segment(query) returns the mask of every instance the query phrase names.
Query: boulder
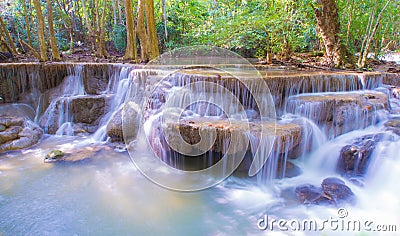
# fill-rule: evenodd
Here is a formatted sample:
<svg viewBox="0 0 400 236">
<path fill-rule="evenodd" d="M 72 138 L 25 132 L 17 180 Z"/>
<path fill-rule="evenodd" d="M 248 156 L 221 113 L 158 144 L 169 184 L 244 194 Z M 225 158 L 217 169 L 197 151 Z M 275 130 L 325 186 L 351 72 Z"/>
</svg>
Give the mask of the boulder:
<svg viewBox="0 0 400 236">
<path fill-rule="evenodd" d="M 8 128 L 7 127 L 5 131 L 1 132 L 0 133 L 0 144 L 3 144 L 11 140 L 17 139 L 18 138 L 18 134 L 22 131 L 22 127 L 18 126 L 12 126 Z"/>
<path fill-rule="evenodd" d="M 44 161 L 45 163 L 54 162 L 59 160 L 65 156 L 65 153 L 63 151 L 59 150 L 53 150 L 51 151 L 47 154 L 46 155 L 44 159 Z"/>
<path fill-rule="evenodd" d="M 106 129 L 107 134 L 111 139 L 112 142 L 116 142 L 123 141 L 122 119 L 122 108 L 121 108 L 114 114 L 113 115 L 111 119 L 108 123 Z"/>
<path fill-rule="evenodd" d="M 295 193 L 298 198 L 302 204 L 324 205 L 331 204 L 330 200 L 328 198 L 324 197 L 323 193 L 322 188 L 309 184 L 305 184 L 295 188 Z"/>
<path fill-rule="evenodd" d="M 140 121 L 139 116 L 141 111 L 140 107 L 137 103 L 130 101 L 126 105 L 115 112 L 107 125 L 106 131 L 108 136 L 110 137 L 112 142 L 123 142 L 128 143 L 136 139 L 137 133 L 139 129 L 139 123 Z M 123 129 L 124 126 L 124 131 Z"/>
<path fill-rule="evenodd" d="M 0 131 L 0 153 L 13 150 L 17 150 L 26 148 L 31 146 L 39 142 L 40 138 L 42 137 L 43 131 L 34 123 L 27 118 L 15 117 L 0 117 L 0 125 L 6 128 L 2 131 Z"/>
<path fill-rule="evenodd" d="M 322 184 L 321 184 L 323 192 L 324 192 L 324 196 L 335 203 L 335 205 L 339 205 L 343 203 L 355 203 L 355 196 L 351 189 L 347 186 L 346 187 L 345 182 L 338 178 L 332 177 L 323 180 Z"/>
<path fill-rule="evenodd" d="M 372 154 L 376 147 L 377 143 L 384 139 L 388 139 L 391 138 L 383 133 L 379 133 L 377 134 L 365 135 L 354 140 L 353 143 L 345 146 L 341 149 L 339 159 L 337 165 L 337 171 L 343 175 L 347 177 L 359 177 L 364 176 L 368 169 Z"/>
<path fill-rule="evenodd" d="M 323 205 L 328 205 L 341 206 L 347 204 L 354 204 L 356 199 L 355 195 L 349 187 L 341 179 L 334 177 L 330 177 L 323 180 L 321 187 L 317 187 L 313 185 L 307 184 L 301 185 L 295 188 L 295 193 L 302 204 Z"/>
<path fill-rule="evenodd" d="M 70 107 L 72 114 L 74 123 L 94 124 L 98 124 L 99 118 L 103 116 L 107 109 L 107 101 L 105 96 L 80 96 L 71 100 Z"/>
</svg>

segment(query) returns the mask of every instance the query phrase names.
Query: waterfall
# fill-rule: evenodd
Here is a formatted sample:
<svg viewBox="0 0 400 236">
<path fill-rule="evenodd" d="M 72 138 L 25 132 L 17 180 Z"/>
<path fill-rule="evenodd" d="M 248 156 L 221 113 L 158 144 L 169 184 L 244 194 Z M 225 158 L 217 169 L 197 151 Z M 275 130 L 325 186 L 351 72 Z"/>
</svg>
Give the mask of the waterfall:
<svg viewBox="0 0 400 236">
<path fill-rule="evenodd" d="M 71 99 L 81 96 L 85 95 L 85 88 L 83 84 L 83 77 L 82 73 L 83 69 L 83 65 L 76 65 L 73 67 L 68 69 L 68 74 L 63 80 L 56 93 L 58 96 L 52 100 L 50 104 L 44 113 L 44 119 L 42 116 L 42 125 L 46 133 L 54 133 L 58 135 L 74 135 L 73 125 L 73 117 L 70 111 L 70 107 Z M 40 110 L 41 103 L 40 98 L 37 110 Z"/>
<path fill-rule="evenodd" d="M 126 99 L 126 96 L 129 90 L 133 80 L 135 80 L 135 76 L 138 76 L 134 72 L 136 68 L 128 66 L 119 66 L 121 67 L 116 67 L 110 77 L 105 93 L 113 96 L 110 107 L 108 111 L 101 119 L 98 130 L 93 134 L 93 139 L 97 141 L 105 141 L 107 138 L 107 126 L 111 120 L 116 114 L 117 112 L 121 110 L 123 106 Z"/>
</svg>

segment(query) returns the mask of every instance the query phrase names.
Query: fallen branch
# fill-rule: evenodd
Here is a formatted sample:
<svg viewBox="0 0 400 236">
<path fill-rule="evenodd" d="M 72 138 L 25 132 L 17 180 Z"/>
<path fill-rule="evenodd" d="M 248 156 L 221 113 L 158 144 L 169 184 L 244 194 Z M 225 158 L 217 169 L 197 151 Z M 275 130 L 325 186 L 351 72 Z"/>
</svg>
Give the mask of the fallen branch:
<svg viewBox="0 0 400 236">
<path fill-rule="evenodd" d="M 39 53 L 32 47 L 28 44 L 28 43 L 21 39 L 19 39 L 19 42 L 24 46 L 29 49 L 29 52 L 30 50 L 32 54 L 40 61 L 41 59 L 41 57 Z"/>
</svg>

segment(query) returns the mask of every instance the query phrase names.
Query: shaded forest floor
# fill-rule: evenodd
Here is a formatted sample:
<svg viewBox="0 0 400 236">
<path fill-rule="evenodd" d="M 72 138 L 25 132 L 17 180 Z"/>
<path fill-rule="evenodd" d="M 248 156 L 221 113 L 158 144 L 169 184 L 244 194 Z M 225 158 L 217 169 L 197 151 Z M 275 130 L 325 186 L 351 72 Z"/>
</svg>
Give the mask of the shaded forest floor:
<svg viewBox="0 0 400 236">
<path fill-rule="evenodd" d="M 324 65 L 324 59 L 322 55 L 314 55 L 317 53 L 295 53 L 287 60 L 281 60 L 273 59 L 271 64 L 267 64 L 265 61 L 254 58 L 248 58 L 249 61 L 254 64 L 260 66 L 266 65 L 285 66 L 292 67 L 301 70 L 306 70 L 315 71 L 319 70 L 340 71 L 375 71 L 395 73 L 400 73 L 400 61 L 396 62 L 391 62 L 374 59 L 368 59 L 367 69 L 362 70 L 358 69 L 345 69 L 347 70 L 331 68 Z M 106 58 L 97 58 L 93 52 L 78 48 L 72 53 L 62 53 L 62 62 L 76 62 L 99 63 L 126 63 L 133 64 L 137 63 L 146 64 L 142 62 L 137 62 L 130 60 L 123 60 L 123 53 L 116 51 L 109 51 L 110 56 Z M 36 58 L 28 53 L 26 54 L 21 54 L 14 56 L 8 53 L 0 53 L 0 63 L 22 63 L 39 62 Z M 400 53 L 393 53 L 399 58 L 400 58 Z M 52 61 L 48 61 L 47 63 L 52 63 Z"/>
</svg>

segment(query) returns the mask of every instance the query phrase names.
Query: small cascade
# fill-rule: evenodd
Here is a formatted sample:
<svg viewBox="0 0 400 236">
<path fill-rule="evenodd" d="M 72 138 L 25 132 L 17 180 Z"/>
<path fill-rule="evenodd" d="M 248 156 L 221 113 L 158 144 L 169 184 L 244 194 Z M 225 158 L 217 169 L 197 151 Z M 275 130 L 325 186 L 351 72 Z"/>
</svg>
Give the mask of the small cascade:
<svg viewBox="0 0 400 236">
<path fill-rule="evenodd" d="M 352 131 L 352 130 L 361 129 L 377 123 L 384 119 L 389 107 L 388 96 L 383 93 L 372 91 L 357 91 L 353 92 L 322 93 L 302 94 L 290 97 L 286 108 L 286 112 L 305 117 L 313 121 L 322 129 L 325 131 L 330 139 L 344 133 Z"/>
<path fill-rule="evenodd" d="M 73 98 L 79 97 L 85 95 L 85 88 L 83 84 L 83 80 L 82 75 L 83 65 L 77 65 L 69 70 L 69 75 L 65 77 L 62 83 L 55 92 L 57 97 L 52 101 L 46 110 L 40 121 L 41 125 L 44 129 L 46 133 L 54 133 L 58 135 L 74 135 L 73 124 L 73 116 L 71 112 L 71 102 Z"/>
<path fill-rule="evenodd" d="M 99 141 L 105 141 L 107 138 L 107 126 L 114 120 L 119 119 L 117 122 L 122 126 L 121 117 L 115 117 L 121 113 L 128 93 L 132 92 L 132 84 L 135 84 L 141 77 L 141 69 L 137 69 L 133 67 L 125 66 L 120 66 L 115 69 L 110 77 L 107 89 L 103 94 L 111 95 L 113 96 L 111 102 L 110 108 L 108 111 L 101 119 L 98 130 L 93 134 L 93 139 Z M 121 136 L 122 139 L 122 133 Z"/>
</svg>

